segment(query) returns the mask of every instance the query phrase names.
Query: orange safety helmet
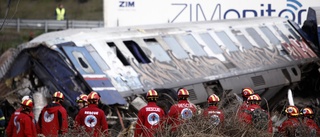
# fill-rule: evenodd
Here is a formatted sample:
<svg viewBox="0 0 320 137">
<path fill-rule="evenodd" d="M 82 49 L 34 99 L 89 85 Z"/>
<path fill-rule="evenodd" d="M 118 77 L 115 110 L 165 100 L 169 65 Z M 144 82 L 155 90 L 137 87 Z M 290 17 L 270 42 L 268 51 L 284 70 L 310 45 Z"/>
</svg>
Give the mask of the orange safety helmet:
<svg viewBox="0 0 320 137">
<path fill-rule="evenodd" d="M 254 92 L 252 88 L 248 87 L 242 89 L 242 93 L 241 93 L 243 97 L 247 98 L 252 95 L 254 94 Z"/>
<path fill-rule="evenodd" d="M 53 94 L 53 98 L 62 99 L 63 101 L 64 97 L 64 96 L 62 92 L 58 91 Z"/>
<path fill-rule="evenodd" d="M 288 106 L 285 111 L 289 116 L 299 116 L 299 109 L 295 106 Z"/>
<path fill-rule="evenodd" d="M 96 101 L 100 100 L 100 97 L 98 93 L 93 91 L 88 95 L 88 100 L 98 100 Z"/>
<path fill-rule="evenodd" d="M 146 95 L 147 98 L 158 98 L 158 94 L 156 90 L 152 89 L 148 91 Z"/>
<path fill-rule="evenodd" d="M 79 103 L 87 102 L 88 100 L 88 96 L 86 94 L 82 94 L 78 96 L 76 102 Z"/>
<path fill-rule="evenodd" d="M 214 103 L 216 103 L 220 101 L 220 99 L 217 95 L 213 94 L 209 96 L 207 100 L 209 104 Z"/>
<path fill-rule="evenodd" d="M 261 97 L 257 94 L 252 94 L 254 95 L 249 96 L 247 100 L 250 101 L 261 101 Z"/>
<path fill-rule="evenodd" d="M 304 107 L 301 111 L 301 114 L 304 116 L 310 116 L 314 115 L 314 113 L 312 109 L 308 107 L 305 108 Z"/>
<path fill-rule="evenodd" d="M 22 101 L 21 104 L 23 107 L 27 107 L 32 108 L 34 107 L 34 105 L 31 99 L 26 99 Z"/>
</svg>

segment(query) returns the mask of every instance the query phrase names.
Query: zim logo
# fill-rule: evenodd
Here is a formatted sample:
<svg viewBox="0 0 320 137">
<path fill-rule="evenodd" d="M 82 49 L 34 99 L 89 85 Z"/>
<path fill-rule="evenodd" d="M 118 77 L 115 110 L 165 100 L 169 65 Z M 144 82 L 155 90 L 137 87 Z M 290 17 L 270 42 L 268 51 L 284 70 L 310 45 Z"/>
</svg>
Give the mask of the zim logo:
<svg viewBox="0 0 320 137">
<path fill-rule="evenodd" d="M 135 2 L 133 1 L 119 1 L 119 7 L 135 7 Z"/>
<path fill-rule="evenodd" d="M 195 21 L 221 19 L 241 18 L 252 17 L 272 16 L 285 17 L 294 21 L 300 24 L 304 21 L 303 16 L 307 13 L 307 9 L 303 8 L 303 5 L 297 0 L 286 0 L 286 5 L 283 5 L 283 8 L 276 8 L 276 5 L 279 6 L 278 3 L 273 2 L 265 3 L 261 3 L 254 5 L 247 6 L 247 8 L 242 9 L 234 7 L 230 8 L 229 6 L 222 3 L 212 3 L 209 8 L 207 3 L 201 3 L 197 2 L 193 3 L 188 2 L 176 3 L 171 3 L 172 7 L 177 10 L 176 14 L 174 13 L 172 18 L 170 22 L 172 23 L 178 20 L 191 21 Z"/>
</svg>

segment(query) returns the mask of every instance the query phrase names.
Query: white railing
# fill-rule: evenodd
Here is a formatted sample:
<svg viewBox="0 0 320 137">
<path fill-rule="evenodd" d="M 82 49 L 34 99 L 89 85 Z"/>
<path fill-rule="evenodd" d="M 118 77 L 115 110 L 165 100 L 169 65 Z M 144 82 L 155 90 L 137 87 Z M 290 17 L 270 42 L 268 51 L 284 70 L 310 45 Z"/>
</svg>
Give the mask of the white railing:
<svg viewBox="0 0 320 137">
<path fill-rule="evenodd" d="M 97 21 L 77 20 L 65 20 L 61 21 L 53 20 L 37 20 L 25 19 L 21 19 L 17 18 L 19 19 L 8 19 L 4 22 L 4 19 L 0 19 L 0 26 L 4 23 L 4 28 L 16 28 L 19 33 L 21 29 L 42 29 L 46 31 L 44 32 L 48 32 L 48 30 L 58 30 L 72 28 L 97 28 L 104 27 L 104 22 L 102 21 Z"/>
</svg>

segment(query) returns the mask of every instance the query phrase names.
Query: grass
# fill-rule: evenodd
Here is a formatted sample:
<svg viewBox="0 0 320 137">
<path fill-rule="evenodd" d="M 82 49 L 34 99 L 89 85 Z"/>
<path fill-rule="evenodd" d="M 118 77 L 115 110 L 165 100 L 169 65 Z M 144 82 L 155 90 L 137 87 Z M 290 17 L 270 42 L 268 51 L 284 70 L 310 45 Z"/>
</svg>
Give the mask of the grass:
<svg viewBox="0 0 320 137">
<path fill-rule="evenodd" d="M 96 20 L 103 21 L 103 0 L 11 0 L 9 11 L 8 9 L 7 19 L 18 19 L 16 18 L 25 19 L 54 19 L 54 11 L 56 7 L 59 3 L 63 4 L 66 10 L 67 18 L 71 20 Z M 45 32 L 44 31 L 36 30 L 26 30 L 24 29 L 19 32 L 15 29 L 9 29 L 4 27 L 0 32 L 0 54 L 10 47 L 15 47 L 24 42 L 28 42 L 31 32 L 35 37 Z M 1 19 L 5 18 L 8 2 L 10 0 L 0 0 L 0 17 Z M 84 3 L 80 1 L 88 1 Z"/>
</svg>

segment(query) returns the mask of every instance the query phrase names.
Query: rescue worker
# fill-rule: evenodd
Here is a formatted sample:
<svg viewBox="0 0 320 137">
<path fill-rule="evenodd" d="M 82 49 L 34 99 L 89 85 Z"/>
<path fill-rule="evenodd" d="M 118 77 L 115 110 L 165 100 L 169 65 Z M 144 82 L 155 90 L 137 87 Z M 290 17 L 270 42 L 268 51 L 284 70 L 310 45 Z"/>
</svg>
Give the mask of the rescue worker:
<svg viewBox="0 0 320 137">
<path fill-rule="evenodd" d="M 33 106 L 34 106 L 32 100 L 30 99 L 26 99 L 21 102 L 21 111 L 19 111 L 19 115 L 11 114 L 14 116 L 12 122 L 10 119 L 10 124 L 12 125 L 14 125 L 7 128 L 7 136 L 10 137 L 25 137 L 23 136 L 30 137 L 36 137 L 37 135 L 35 122 L 34 124 L 34 115 L 29 112 L 32 112 Z"/>
<path fill-rule="evenodd" d="M 238 112 L 242 112 L 242 110 L 246 109 L 248 106 L 248 102 L 247 101 L 248 97 L 254 94 L 254 92 L 252 88 L 248 87 L 244 88 L 243 88 L 241 93 L 243 101 L 243 102 L 240 107 L 239 106 Z"/>
<path fill-rule="evenodd" d="M 17 131 L 16 130 L 15 128 L 14 121 L 15 117 L 17 117 L 23 109 L 22 104 L 21 107 L 16 110 L 10 117 L 6 130 L 6 133 L 8 137 L 12 137 L 13 136 L 13 132 Z M 31 96 L 24 96 L 21 100 L 21 102 L 24 102 L 24 100 L 33 100 L 29 97 Z M 34 115 L 33 111 L 30 111 L 29 114 L 30 116 L 34 117 Z M 34 122 L 36 125 L 35 121 Z"/>
<path fill-rule="evenodd" d="M 188 90 L 184 88 L 180 88 L 178 91 L 177 96 L 178 94 L 178 103 L 171 106 L 171 107 L 168 113 L 168 124 L 171 125 L 172 131 L 176 131 L 176 129 L 181 123 L 185 122 L 185 120 L 191 119 L 196 113 L 197 110 L 195 105 L 188 101 L 189 94 Z"/>
<path fill-rule="evenodd" d="M 87 98 L 88 100 L 88 96 L 86 94 L 82 94 L 78 96 L 76 101 L 79 109 L 81 109 L 87 107 L 88 105 L 87 100 L 88 102 Z"/>
<path fill-rule="evenodd" d="M 243 111 L 243 113 L 239 113 L 242 115 L 239 115 L 239 120 L 253 126 L 254 127 L 259 130 L 266 130 L 270 133 L 272 133 L 273 132 L 272 127 L 272 121 L 271 121 L 269 113 L 263 109 L 262 109 L 260 105 L 261 101 L 261 97 L 257 94 L 252 94 L 254 95 L 249 96 L 247 100 L 248 104 L 248 105 Z"/>
<path fill-rule="evenodd" d="M 56 20 L 61 21 L 61 20 L 65 20 L 66 12 L 66 11 L 62 4 L 59 4 L 57 8 L 56 7 L 55 12 Z"/>
<path fill-rule="evenodd" d="M 81 128 L 79 127 L 84 127 L 86 132 L 90 134 L 91 136 L 98 137 L 102 135 L 99 133 L 103 133 L 105 135 L 109 134 L 108 133 L 108 126 L 106 118 L 104 111 L 97 107 L 100 99 L 100 95 L 96 92 L 92 91 L 88 96 L 88 103 L 89 103 L 88 107 L 84 108 L 81 109 L 76 117 L 75 122 L 76 120 L 76 127 Z"/>
<path fill-rule="evenodd" d="M 283 122 L 278 128 L 278 132 L 284 136 L 293 136 L 297 134 L 299 134 L 297 129 L 299 128 L 300 124 L 298 117 L 299 117 L 299 109 L 295 106 L 288 106 L 285 110 L 286 116 L 287 114 L 288 119 Z"/>
<path fill-rule="evenodd" d="M 66 109 L 60 104 L 63 102 L 64 98 L 64 96 L 62 92 L 58 91 L 54 93 L 52 97 L 52 101 L 43 108 L 40 113 L 39 118 L 37 125 L 37 130 L 38 134 L 41 134 L 45 136 L 55 136 L 62 135 L 68 132 L 68 115 Z"/>
<path fill-rule="evenodd" d="M 307 127 L 308 127 L 309 131 L 307 132 L 310 133 L 310 137 L 320 136 L 320 130 L 315 121 L 314 120 L 314 113 L 312 109 L 308 107 L 301 109 L 300 114 L 302 117 L 302 124 Z"/>
<path fill-rule="evenodd" d="M 146 97 L 148 102 L 147 106 L 144 107 L 139 110 L 138 114 L 138 118 L 135 129 L 135 133 L 134 136 L 137 137 L 141 137 L 139 136 L 146 137 L 153 137 L 157 129 L 162 125 L 164 116 L 165 116 L 165 111 L 164 113 L 163 109 L 158 106 L 157 106 L 156 102 L 158 98 L 158 94 L 156 90 L 152 89 L 147 92 Z"/>
<path fill-rule="evenodd" d="M 213 123 L 213 125 L 218 125 L 222 123 L 223 123 L 224 119 L 224 115 L 223 111 L 218 108 L 218 106 L 217 106 L 220 101 L 220 99 L 217 95 L 213 94 L 209 96 L 207 100 L 209 107 L 204 110 L 203 115 L 207 117 L 210 117 Z"/>
</svg>

